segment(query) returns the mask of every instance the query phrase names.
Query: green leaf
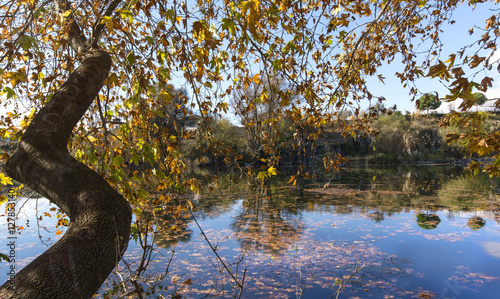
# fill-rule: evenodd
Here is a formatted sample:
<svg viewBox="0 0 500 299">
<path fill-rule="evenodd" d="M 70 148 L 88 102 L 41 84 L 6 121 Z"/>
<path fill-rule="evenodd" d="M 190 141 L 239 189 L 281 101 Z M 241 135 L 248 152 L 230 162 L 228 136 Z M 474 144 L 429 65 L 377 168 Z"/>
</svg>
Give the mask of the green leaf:
<svg viewBox="0 0 500 299">
<path fill-rule="evenodd" d="M 269 176 L 268 173 L 269 172 L 263 171 L 262 171 L 258 173 L 257 178 L 263 181 Z"/>
<path fill-rule="evenodd" d="M 158 74 L 163 78 L 165 79 L 163 80 L 171 80 L 170 71 L 169 69 L 165 68 L 160 68 L 158 70 Z"/>
<path fill-rule="evenodd" d="M 112 158 L 112 163 L 116 166 L 121 166 L 123 163 L 123 159 L 121 155 L 118 155 Z"/>
<path fill-rule="evenodd" d="M 171 21 L 172 24 L 174 24 L 175 20 L 175 12 L 171 9 L 170 9 L 165 12 L 165 18 L 167 21 Z"/>
<path fill-rule="evenodd" d="M 135 59 L 135 55 L 133 51 L 128 54 L 126 59 L 128 63 L 130 66 L 134 65 L 136 60 Z"/>
<path fill-rule="evenodd" d="M 10 259 L 6 254 L 0 253 L 0 262 L 2 262 L 2 260 L 5 261 L 10 262 Z"/>
<path fill-rule="evenodd" d="M 4 87 L 2 91 L 2 94 L 7 96 L 5 97 L 8 99 L 9 99 L 13 97 L 16 98 L 16 95 L 13 89 L 9 87 Z"/>
<path fill-rule="evenodd" d="M 22 44 L 21 45 L 26 52 L 28 52 L 30 48 L 34 47 L 38 49 L 38 45 L 37 40 L 29 36 L 25 35 L 22 35 L 17 41 L 18 44 Z"/>
<path fill-rule="evenodd" d="M 133 22 L 133 13 L 129 10 L 119 9 L 115 10 L 120 13 L 120 17 L 125 20 L 127 19 L 130 21 L 128 22 Z"/>
<path fill-rule="evenodd" d="M 224 30 L 228 30 L 233 37 L 235 35 L 236 27 L 233 21 L 233 20 L 227 18 L 223 18 L 222 21 L 222 29 Z"/>
</svg>

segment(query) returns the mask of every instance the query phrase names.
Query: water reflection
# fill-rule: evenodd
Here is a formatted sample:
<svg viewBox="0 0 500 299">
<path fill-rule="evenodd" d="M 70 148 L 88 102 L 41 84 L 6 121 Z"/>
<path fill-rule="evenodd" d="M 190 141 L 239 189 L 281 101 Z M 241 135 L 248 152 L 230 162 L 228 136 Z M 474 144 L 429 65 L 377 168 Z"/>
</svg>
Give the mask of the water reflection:
<svg viewBox="0 0 500 299">
<path fill-rule="evenodd" d="M 500 223 L 499 179 L 480 174 L 476 176 L 464 174 L 460 168 L 444 167 L 420 167 L 418 168 L 405 168 L 371 169 L 365 168 L 345 170 L 333 180 L 328 189 L 318 188 L 313 185 L 308 186 L 309 198 L 321 204 L 320 206 L 308 205 L 317 209 L 343 214 L 361 213 L 379 224 L 394 213 L 415 211 L 415 219 L 418 225 L 425 230 L 435 229 L 442 220 L 436 215 L 436 211 L 446 211 L 451 218 L 454 213 L 481 211 L 494 216 L 496 223 Z M 472 217 L 469 222 L 471 229 L 477 230 L 486 224 L 485 220 L 480 217 Z"/>
<path fill-rule="evenodd" d="M 424 229 L 428 230 L 437 228 L 437 227 L 441 221 L 441 220 L 438 215 L 434 214 L 422 213 L 418 212 L 416 219 L 418 226 Z"/>
<path fill-rule="evenodd" d="M 165 248 L 165 249 L 178 246 L 180 242 L 181 243 L 188 243 L 191 239 L 193 231 L 190 227 L 190 219 L 186 218 L 178 218 L 170 216 L 161 216 L 160 218 L 163 220 L 157 228 L 155 239 L 157 246 Z"/>
<path fill-rule="evenodd" d="M 376 212 L 368 213 L 367 215 L 369 218 L 377 223 L 381 223 L 385 218 L 384 212 L 380 211 L 374 211 Z"/>
<path fill-rule="evenodd" d="M 265 186 L 257 186 L 249 179 L 245 180 L 240 173 L 233 172 L 219 178 L 219 190 L 215 192 L 206 192 L 195 198 L 195 215 L 200 220 L 216 218 L 230 210 L 235 201 L 242 199 L 242 207 L 234 218 L 230 226 L 242 249 L 278 253 L 294 242 L 303 231 L 304 225 L 301 219 L 302 212 L 323 212 L 344 215 L 361 214 L 378 224 L 398 213 L 413 213 L 416 224 L 424 230 L 435 230 L 441 222 L 441 218 L 437 215 L 437 211 L 446 211 L 448 219 L 452 219 L 454 214 L 462 212 L 482 211 L 493 216 L 496 221 L 500 220 L 500 211 L 497 193 L 500 185 L 498 179 L 492 179 L 485 175 L 472 176 L 463 173 L 461 168 L 445 167 L 419 167 L 415 168 L 371 168 L 347 169 L 331 178 L 328 188 L 324 188 L 324 181 L 311 182 L 303 187 L 304 191 L 297 195 L 296 189 L 286 184 L 287 174 L 282 172 L 281 176 Z M 189 242 L 193 232 L 189 227 L 191 220 L 189 216 L 180 218 L 167 215 L 162 216 L 161 234 L 157 241 L 158 245 L 168 248 L 182 242 Z M 478 230 L 486 225 L 486 220 L 479 216 L 469 218 L 467 225 L 471 230 Z"/>
<path fill-rule="evenodd" d="M 266 188 L 261 192 L 252 193 L 255 195 L 246 198 L 243 202 L 242 207 L 230 226 L 234 230 L 236 238 L 244 251 L 262 251 L 275 254 L 280 254 L 292 244 L 294 244 L 298 237 L 302 232 L 304 226 L 299 216 L 299 212 L 293 199 L 286 197 L 275 195 L 276 191 L 271 188 Z"/>
<path fill-rule="evenodd" d="M 483 218 L 476 216 L 469 218 L 467 225 L 469 227 L 473 230 L 477 230 L 485 226 L 486 222 Z"/>
<path fill-rule="evenodd" d="M 487 241 L 482 243 L 482 246 L 486 253 L 492 256 L 500 259 L 500 242 L 491 241 Z"/>
<path fill-rule="evenodd" d="M 485 277 L 499 277 L 500 270 L 491 268 L 491 258 L 498 258 L 500 239 L 493 233 L 498 230 L 499 211 L 498 180 L 481 176 L 473 177 L 465 175 L 455 168 L 435 167 L 359 169 L 348 169 L 333 177 L 325 177 L 301 186 L 301 192 L 286 184 L 288 176 L 283 172 L 267 185 L 260 187 L 234 173 L 219 176 L 219 184 L 214 193 L 204 192 L 197 198 L 193 212 L 211 241 L 217 245 L 217 252 L 229 263 L 242 252 L 246 254 L 243 260 L 238 260 L 239 269 L 248 269 L 244 298 L 286 296 L 293 297 L 305 281 L 310 281 L 305 297 L 328 297 L 324 287 L 331 288 L 336 280 L 350 273 L 359 259 L 368 265 L 350 284 L 345 297 L 380 298 L 391 295 L 401 298 L 420 297 L 430 293 L 439 294 L 444 288 L 442 281 L 452 281 L 466 298 L 472 294 L 472 283 L 482 283 L 480 292 L 486 298 L 494 293 L 495 288 L 487 284 L 493 280 L 480 281 Z M 213 264 L 205 264 L 212 254 L 190 217 L 173 218 L 167 215 L 161 217 L 156 242 L 160 247 L 176 249 L 182 262 L 172 264 L 171 274 L 194 283 L 183 296 L 197 298 L 209 293 L 220 295 L 227 287 L 220 283 L 223 279 L 214 277 Z M 481 244 L 483 250 L 478 254 L 477 244 Z"/>
<path fill-rule="evenodd" d="M 415 220 L 419 227 L 426 230 L 436 229 L 442 220 L 436 215 L 436 211 L 446 211 L 449 217 L 458 212 L 486 211 L 495 216 L 497 223 L 500 219 L 500 211 L 498 198 L 499 180 L 485 175 L 472 176 L 464 173 L 461 168 L 451 167 L 418 167 L 414 168 L 369 168 L 347 169 L 331 178 L 328 188 L 324 188 L 324 181 L 311 182 L 303 187 L 303 192 L 297 196 L 296 190 L 285 184 L 288 174 L 283 173 L 263 189 L 253 186 L 250 180 L 240 178 L 234 179 L 235 173 L 229 174 L 229 180 L 232 193 L 221 196 L 206 192 L 196 209 L 198 217 L 204 218 L 209 217 L 213 218 L 227 211 L 236 199 L 244 197 L 243 208 L 230 227 L 238 234 L 242 248 L 252 248 L 260 250 L 270 250 L 274 247 L 271 243 L 286 244 L 282 239 L 293 240 L 295 235 L 301 232 L 300 216 L 303 211 L 316 212 L 326 212 L 346 215 L 353 214 L 362 214 L 378 224 L 395 214 L 415 211 Z M 487 224 L 482 217 L 470 219 L 468 227 L 476 230 Z M 222 176 L 220 181 L 225 182 Z"/>
</svg>

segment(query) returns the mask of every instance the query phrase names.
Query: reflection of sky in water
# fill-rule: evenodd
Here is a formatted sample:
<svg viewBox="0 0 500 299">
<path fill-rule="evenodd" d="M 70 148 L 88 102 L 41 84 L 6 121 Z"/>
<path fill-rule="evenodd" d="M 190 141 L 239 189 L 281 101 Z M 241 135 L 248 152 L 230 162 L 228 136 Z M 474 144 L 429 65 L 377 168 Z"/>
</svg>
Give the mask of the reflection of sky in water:
<svg viewBox="0 0 500 299">
<path fill-rule="evenodd" d="M 296 236 L 281 233 L 281 243 L 267 247 L 259 245 L 274 237 L 267 234 L 272 228 L 267 222 L 253 228 L 261 233 L 251 244 L 247 244 L 244 261 L 240 264 L 239 278 L 246 267 L 247 273 L 243 298 L 294 297 L 299 285 L 308 282 L 302 298 L 328 298 L 336 289 L 333 285 L 336 279 L 352 272 L 358 260 L 366 266 L 348 285 L 340 297 L 379 298 L 390 296 L 397 298 L 410 298 L 432 293 L 436 298 L 498 298 L 500 270 L 498 257 L 492 255 L 500 244 L 500 226 L 493 220 L 489 219 L 484 227 L 476 231 L 471 230 L 467 225 L 469 219 L 478 213 L 456 213 L 452 216 L 448 210 L 434 212 L 441 220 L 436 229 L 424 230 L 416 223 L 416 211 L 396 213 L 377 223 L 354 206 L 352 214 L 338 214 L 334 212 L 326 212 L 318 204 L 318 210 L 323 212 L 303 211 L 295 215 L 280 215 L 288 222 L 287 226 L 300 226 Z M 214 293 L 213 286 L 220 285 L 216 259 L 192 222 L 188 227 L 195 233 L 187 244 L 179 243 L 175 250 L 175 256 L 169 274 L 179 282 L 191 278 L 192 284 L 183 295 L 197 298 L 202 297 L 203 291 Z M 218 253 L 229 263 L 236 261 L 242 251 L 237 234 L 231 226 L 245 209 L 243 200 L 234 200 L 230 209 L 225 208 L 219 216 L 199 221 L 209 239 L 219 247 Z M 261 220 L 267 217 L 264 212 L 254 219 Z M 273 246 L 280 249 L 279 253 L 272 251 Z M 166 263 L 160 261 L 158 271 Z M 169 257 L 167 250 L 163 254 Z M 132 257 L 129 250 L 128 258 Z"/>
<path fill-rule="evenodd" d="M 55 216 L 55 212 L 50 212 L 52 217 L 43 216 L 43 212 L 47 212 L 54 206 L 45 198 L 25 200 L 27 198 L 19 198 L 16 204 L 15 210 L 18 217 L 16 223 L 17 226 L 22 226 L 23 228 L 16 236 L 16 268 L 19 270 L 33 260 L 40 254 L 53 244 L 61 237 L 53 233 L 57 230 L 55 227 L 57 220 Z M 6 253 L 10 250 L 7 246 L 12 239 L 7 239 L 7 235 L 9 237 L 7 219 L 2 216 L 0 226 L 0 253 Z M 7 276 L 6 272 L 10 264 L 4 261 L 0 265 L 0 281 L 5 281 Z M 3 215 L 5 210 L 6 204 L 1 204 L 0 209 Z M 37 220 L 37 216 L 42 216 L 42 220 Z"/>
<path fill-rule="evenodd" d="M 492 241 L 486 241 L 481 244 L 486 253 L 492 256 L 500 259 L 500 242 Z"/>
<path fill-rule="evenodd" d="M 238 278 L 246 268 L 245 288 L 242 298 L 274 298 L 295 297 L 302 284 L 306 284 L 302 298 L 329 298 L 337 288 L 333 285 L 336 279 L 352 273 L 357 261 L 366 265 L 347 286 L 340 298 L 382 298 L 389 296 L 404 298 L 418 297 L 424 294 L 433 294 L 435 298 L 497 298 L 500 287 L 500 227 L 493 213 L 485 211 L 457 212 L 443 205 L 436 211 L 427 211 L 420 207 L 417 211 L 409 207 L 412 198 L 405 197 L 400 200 L 402 207 L 391 214 L 375 209 L 370 205 L 359 204 L 339 205 L 345 197 L 334 198 L 329 195 L 307 195 L 299 200 L 285 191 L 277 190 L 270 201 L 255 201 L 255 194 L 235 194 L 213 199 L 200 198 L 200 206 L 209 201 L 215 201 L 196 213 L 200 224 L 213 244 L 217 246 L 219 255 L 229 264 L 238 260 L 241 253 L 245 256 L 239 267 Z M 165 285 L 170 287 L 163 295 L 171 295 L 174 290 L 179 290 L 183 297 L 201 297 L 205 294 L 220 295 L 221 284 L 226 291 L 226 298 L 232 295 L 226 276 L 222 282 L 216 258 L 192 221 L 184 227 L 191 235 L 177 242 L 163 242 L 174 246 L 175 253 Z M 25 229 L 18 238 L 19 267 L 47 248 L 39 242 L 35 216 L 35 207 L 33 199 L 23 207 L 24 214 L 17 224 L 25 226 L 27 216 L 30 220 L 30 227 Z M 171 254 L 170 249 L 163 249 L 154 254 L 149 274 L 163 272 Z M 141 253 L 140 247 L 131 242 L 125 256 L 128 262 L 137 262 Z M 475 216 L 486 220 L 485 225 L 476 230 L 471 229 L 469 220 Z M 418 213 L 429 213 L 426 219 L 435 220 L 434 214 L 439 220 L 427 225 L 417 222 Z M 5 221 L 0 228 L 5 241 L 0 241 L 0 252 L 5 252 L 7 227 Z M 44 224 L 54 232 L 55 219 L 44 217 Z M 39 201 L 39 215 L 49 209 L 47 201 Z M 0 265 L 0 279 L 6 280 L 5 262 Z M 45 238 L 57 239 L 57 235 L 41 231 Z M 384 204 L 394 199 L 392 194 L 379 200 Z M 426 196 L 423 201 L 411 204 L 430 203 Z M 181 285 L 189 278 L 193 285 Z M 236 265 L 230 265 L 235 272 Z M 114 274 L 109 277 L 116 280 Z"/>
<path fill-rule="evenodd" d="M 446 287 L 444 282 L 453 282 L 462 298 L 497 298 L 500 285 L 500 260 L 500 227 L 494 221 L 490 221 L 490 226 L 478 231 L 472 231 L 467 226 L 467 220 L 475 214 L 462 213 L 452 221 L 448 220 L 445 212 L 438 212 L 441 222 L 434 230 L 425 230 L 419 227 L 415 220 L 415 212 L 396 214 L 380 223 L 375 223 L 360 215 L 332 215 L 316 214 L 306 217 L 327 223 L 329 218 L 335 218 L 336 225 L 332 228 L 325 226 L 317 229 L 317 236 L 322 239 L 327 240 L 334 238 L 346 239 L 352 242 L 362 240 L 377 247 L 382 252 L 395 255 L 400 261 L 408 261 L 408 265 L 404 266 L 413 270 L 414 275 L 398 279 L 397 285 L 412 290 L 417 290 L 420 286 L 425 290 L 430 290 L 440 296 L 440 290 Z M 395 271 L 393 275 L 399 275 L 399 271 Z M 381 279 L 389 279 L 381 275 Z M 499 240 L 497 241 L 483 241 L 485 240 Z M 454 295 L 451 293 L 446 296 Z"/>
</svg>

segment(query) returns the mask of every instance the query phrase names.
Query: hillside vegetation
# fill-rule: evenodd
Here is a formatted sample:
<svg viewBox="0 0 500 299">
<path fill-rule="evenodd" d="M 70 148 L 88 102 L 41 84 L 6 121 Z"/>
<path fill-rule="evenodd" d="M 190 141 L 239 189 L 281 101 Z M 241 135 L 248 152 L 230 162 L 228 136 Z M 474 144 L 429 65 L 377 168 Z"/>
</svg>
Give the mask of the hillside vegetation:
<svg viewBox="0 0 500 299">
<path fill-rule="evenodd" d="M 269 137 L 275 139 L 272 143 L 279 158 L 279 163 L 283 165 L 300 164 L 310 165 L 315 164 L 321 164 L 322 158 L 327 151 L 338 153 L 352 162 L 360 160 L 373 164 L 409 163 L 466 160 L 473 158 L 483 158 L 465 152 L 466 144 L 462 142 L 448 144 L 446 136 L 451 133 L 460 134 L 464 132 L 453 126 L 444 128 L 440 126 L 442 115 L 404 115 L 398 111 L 390 115 L 382 115 L 371 119 L 370 129 L 365 128 L 346 135 L 342 130 L 325 130 L 323 135 L 313 142 L 311 138 L 307 138 L 310 130 L 306 127 L 297 128 L 284 119 L 279 123 L 279 134 Z M 184 154 L 185 164 L 193 166 L 209 166 L 254 165 L 256 160 L 260 161 L 267 158 L 265 149 L 268 145 L 257 142 L 255 135 L 267 135 L 265 131 L 255 132 L 233 124 L 225 119 L 211 123 L 212 151 L 208 151 L 208 139 L 196 136 L 183 140 L 181 147 Z M 490 132 L 499 127 L 499 116 L 492 113 L 483 113 L 486 119 L 483 130 Z M 9 151 L 12 147 L 4 140 L 0 140 L 0 146 L 3 151 Z M 352 127 L 356 122 L 350 120 Z"/>
<path fill-rule="evenodd" d="M 484 158 L 466 152 L 466 140 L 447 143 L 447 135 L 452 133 L 457 134 L 465 133 L 466 129 L 460 129 L 454 126 L 445 127 L 441 126 L 442 115 L 404 115 L 398 111 L 390 115 L 382 115 L 371 119 L 370 128 L 365 127 L 347 134 L 341 130 L 325 130 L 322 136 L 314 141 L 308 138 L 308 127 L 296 128 L 285 121 L 281 122 L 279 133 L 274 138 L 274 143 L 281 164 L 317 164 L 322 162 L 322 157 L 329 151 L 338 153 L 352 161 L 361 159 L 369 163 L 382 164 L 451 161 Z M 247 164 L 258 159 L 267 158 L 264 149 L 264 145 L 257 144 L 251 135 L 256 135 L 242 127 L 235 126 L 225 119 L 213 126 L 215 139 L 221 151 L 213 152 L 201 152 L 195 148 L 204 141 L 193 139 L 185 143 L 184 149 L 189 152 L 188 159 L 196 164 L 209 165 L 217 165 L 229 164 L 235 161 L 241 164 Z M 498 128 L 499 116 L 492 113 L 482 113 L 486 120 L 483 125 L 483 130 L 488 133 Z M 355 121 L 348 119 L 352 127 L 356 126 Z M 263 131 L 261 135 L 267 134 Z"/>
</svg>

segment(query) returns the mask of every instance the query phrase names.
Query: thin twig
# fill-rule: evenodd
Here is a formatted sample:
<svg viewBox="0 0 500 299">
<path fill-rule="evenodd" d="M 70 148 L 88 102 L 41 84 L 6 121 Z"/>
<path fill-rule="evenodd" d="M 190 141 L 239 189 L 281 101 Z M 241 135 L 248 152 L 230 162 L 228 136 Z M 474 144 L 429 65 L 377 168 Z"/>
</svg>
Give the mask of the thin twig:
<svg viewBox="0 0 500 299">
<path fill-rule="evenodd" d="M 365 267 L 366 264 L 364 264 L 360 267 L 358 269 L 359 262 L 359 260 L 356 264 L 356 267 L 354 272 L 340 285 L 338 289 L 330 298 L 331 299 L 335 297 L 337 299 L 338 299 L 340 292 L 351 279 L 364 267 Z"/>
<path fill-rule="evenodd" d="M 391 1 L 390 0 L 386 2 L 386 3 L 380 12 L 365 30 L 357 41 L 349 58 L 349 62 L 340 80 L 339 81 L 339 85 L 338 85 L 332 95 L 336 95 L 340 87 L 340 82 L 344 80 L 347 76 L 354 61 L 354 57 L 357 50 L 361 43 L 366 37 L 370 30 L 375 26 L 378 21 L 382 16 L 391 3 Z M 328 106 L 331 104 L 329 102 Z"/>
<path fill-rule="evenodd" d="M 243 274 L 241 286 L 239 294 L 238 299 L 240 299 L 243 291 L 243 288 L 246 275 L 247 269 L 245 269 Z"/>
<path fill-rule="evenodd" d="M 240 283 L 231 272 L 224 262 L 221 258 L 216 251 L 216 250 L 212 245 L 205 234 L 203 230 L 197 221 L 192 211 L 190 211 L 191 216 L 192 216 L 194 221 L 199 229 L 200 229 L 201 233 L 212 250 L 218 259 L 222 264 L 226 270 L 238 286 L 242 289 L 243 287 L 242 283 L 241 285 Z"/>
</svg>

